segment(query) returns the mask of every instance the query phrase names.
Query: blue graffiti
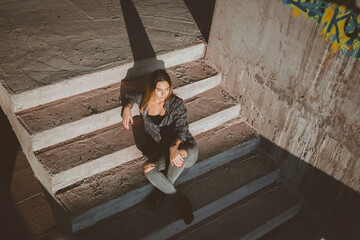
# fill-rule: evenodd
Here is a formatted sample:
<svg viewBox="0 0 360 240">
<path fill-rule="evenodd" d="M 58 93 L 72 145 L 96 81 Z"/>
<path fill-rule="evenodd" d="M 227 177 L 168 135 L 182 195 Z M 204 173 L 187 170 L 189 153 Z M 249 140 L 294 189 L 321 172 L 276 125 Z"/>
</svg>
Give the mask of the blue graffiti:
<svg viewBox="0 0 360 240">
<path fill-rule="evenodd" d="M 301 0 L 283 0 L 283 3 L 286 4 L 292 4 L 297 7 L 304 12 L 307 13 L 308 16 L 313 18 L 317 23 L 320 23 L 322 18 L 325 11 L 329 6 L 329 3 L 325 2 L 321 0 L 315 0 L 312 2 L 301 2 Z"/>
<path fill-rule="evenodd" d="M 295 10 L 295 8 L 303 12 L 309 17 L 313 19 L 318 23 L 323 23 L 323 29 L 325 35 L 334 42 L 339 45 L 333 47 L 335 51 L 340 46 L 341 54 L 352 56 L 350 57 L 360 58 L 360 22 L 358 22 L 359 15 L 353 10 L 344 8 L 330 2 L 327 2 L 323 0 L 283 0 L 283 4 L 291 5 Z M 324 15 L 330 7 L 332 11 L 331 11 L 329 15 L 327 12 L 325 17 Z"/>
</svg>

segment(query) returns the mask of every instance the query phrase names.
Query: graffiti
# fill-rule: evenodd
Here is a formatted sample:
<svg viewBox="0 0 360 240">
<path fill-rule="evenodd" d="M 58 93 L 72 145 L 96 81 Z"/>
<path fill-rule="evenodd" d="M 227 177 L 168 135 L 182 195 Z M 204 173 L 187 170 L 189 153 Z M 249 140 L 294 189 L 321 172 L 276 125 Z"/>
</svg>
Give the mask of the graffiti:
<svg viewBox="0 0 360 240">
<path fill-rule="evenodd" d="M 296 18 L 301 14 L 303 17 L 312 19 L 319 24 L 323 24 L 323 28 L 320 35 L 324 36 L 326 41 L 331 41 L 333 42 L 332 46 L 333 52 L 339 51 L 344 55 L 350 56 L 360 60 L 360 15 L 355 12 L 351 9 L 348 9 L 344 6 L 342 6 L 322 0 L 283 0 L 283 3 L 289 5 L 294 9 L 292 13 Z"/>
</svg>

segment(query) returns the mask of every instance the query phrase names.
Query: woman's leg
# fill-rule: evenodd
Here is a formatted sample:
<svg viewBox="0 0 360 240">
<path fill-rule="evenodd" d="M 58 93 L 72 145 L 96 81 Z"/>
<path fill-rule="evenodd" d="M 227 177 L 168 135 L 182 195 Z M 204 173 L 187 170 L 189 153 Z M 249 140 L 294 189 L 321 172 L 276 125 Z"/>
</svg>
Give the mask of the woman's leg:
<svg viewBox="0 0 360 240">
<path fill-rule="evenodd" d="M 166 165 L 166 161 L 164 153 L 160 152 L 153 154 L 145 164 L 144 167 L 144 173 L 148 180 L 157 188 L 166 194 L 173 194 L 177 191 L 173 184 L 161 171 L 165 169 Z"/>
<path fill-rule="evenodd" d="M 184 158 L 185 162 L 184 163 L 184 167 L 178 168 L 178 167 L 174 165 L 174 166 L 169 165 L 168 171 L 167 173 L 167 177 L 173 184 L 180 175 L 184 169 L 185 168 L 189 168 L 194 165 L 197 160 L 198 156 L 198 149 L 195 145 L 187 143 L 183 143 L 185 144 L 180 144 L 179 149 L 183 149 L 186 150 L 187 156 L 188 157 Z"/>
</svg>

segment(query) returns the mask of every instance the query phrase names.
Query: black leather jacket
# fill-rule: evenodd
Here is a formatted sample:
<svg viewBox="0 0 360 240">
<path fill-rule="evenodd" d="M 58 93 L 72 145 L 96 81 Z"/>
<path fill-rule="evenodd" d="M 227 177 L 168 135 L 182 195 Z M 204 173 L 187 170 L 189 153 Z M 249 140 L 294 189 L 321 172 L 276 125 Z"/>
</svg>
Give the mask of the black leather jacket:
<svg viewBox="0 0 360 240">
<path fill-rule="evenodd" d="M 182 143 L 186 141 L 196 145 L 195 141 L 189 130 L 189 126 L 187 122 L 187 112 L 184 101 L 176 95 L 173 99 L 165 101 L 164 106 L 165 113 L 163 119 L 159 125 L 154 124 L 148 115 L 148 112 L 141 114 L 143 119 L 144 123 L 145 132 L 151 136 L 155 142 L 160 143 L 161 140 L 166 140 L 169 145 L 176 139 L 179 139 Z M 140 107 L 142 102 L 144 93 L 139 91 L 132 91 L 127 94 L 124 101 L 123 106 L 130 104 L 132 108 L 135 102 Z"/>
</svg>

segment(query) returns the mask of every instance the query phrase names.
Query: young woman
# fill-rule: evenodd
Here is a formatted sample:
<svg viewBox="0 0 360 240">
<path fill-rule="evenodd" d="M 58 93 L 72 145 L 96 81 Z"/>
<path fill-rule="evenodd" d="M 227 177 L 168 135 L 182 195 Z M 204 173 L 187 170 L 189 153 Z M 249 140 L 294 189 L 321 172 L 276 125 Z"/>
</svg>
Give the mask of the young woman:
<svg viewBox="0 0 360 240">
<path fill-rule="evenodd" d="M 144 154 L 149 157 L 148 161 L 144 164 L 144 173 L 148 180 L 157 188 L 147 197 L 146 202 L 149 208 L 154 209 L 160 205 L 165 195 L 169 196 L 176 201 L 183 219 L 186 224 L 191 223 L 194 217 L 192 213 L 192 206 L 189 200 L 175 188 L 174 183 L 184 169 L 193 166 L 197 160 L 198 154 L 197 144 L 189 131 L 189 127 L 187 121 L 187 111 L 183 100 L 174 94 L 171 80 L 168 74 L 163 70 L 157 70 L 152 75 L 146 86 L 145 93 L 134 91 L 127 94 L 125 99 L 123 113 L 123 125 L 128 131 L 130 123 L 134 124 L 132 119 L 131 108 L 135 103 L 138 104 L 144 123 L 146 139 Z"/>
</svg>

